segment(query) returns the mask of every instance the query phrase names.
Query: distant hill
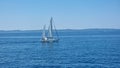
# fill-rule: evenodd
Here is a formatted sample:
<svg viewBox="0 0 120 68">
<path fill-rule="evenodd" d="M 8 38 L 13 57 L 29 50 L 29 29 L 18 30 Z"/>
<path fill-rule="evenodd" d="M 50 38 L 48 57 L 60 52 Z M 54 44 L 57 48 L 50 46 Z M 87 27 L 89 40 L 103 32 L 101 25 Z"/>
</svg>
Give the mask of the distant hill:
<svg viewBox="0 0 120 68">
<path fill-rule="evenodd" d="M 64 30 L 59 30 L 57 31 L 59 35 L 68 35 L 66 34 L 73 35 L 120 35 L 120 29 L 76 29 L 78 30 L 74 29 L 62 29 Z M 27 35 L 34 35 L 32 34 L 37 35 L 41 35 L 42 31 L 43 30 L 7 30 L 9 31 L 0 30 L 0 35 L 3 35 L 8 33 L 15 33 L 21 35 L 22 33 L 22 35 L 26 34 Z M 23 33 L 24 33 L 25 34 L 23 34 Z M 11 35 L 12 35 L 13 34 L 11 34 Z"/>
<path fill-rule="evenodd" d="M 66 31 L 71 33 L 68 34 L 72 33 L 75 34 L 73 33 L 77 34 L 75 33 L 82 35 L 120 35 L 120 29 L 82 29 L 78 30 L 70 29 L 72 30 L 68 29 L 70 30 L 62 30 L 60 31 L 65 31 L 66 33 Z"/>
</svg>

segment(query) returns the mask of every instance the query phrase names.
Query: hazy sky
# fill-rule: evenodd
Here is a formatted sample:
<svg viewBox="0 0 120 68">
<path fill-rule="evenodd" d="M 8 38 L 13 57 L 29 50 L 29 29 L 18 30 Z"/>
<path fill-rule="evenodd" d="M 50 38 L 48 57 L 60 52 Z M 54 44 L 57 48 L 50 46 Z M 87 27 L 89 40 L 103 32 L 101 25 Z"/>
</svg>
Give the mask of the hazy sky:
<svg viewBox="0 0 120 68">
<path fill-rule="evenodd" d="M 79 29 L 96 28 L 115 28 L 120 29 L 120 0 L 0 0 L 0 30 L 37 30 L 42 28 L 44 24 L 48 25 L 49 24 L 49 20 L 51 16 L 54 18 L 54 22 L 57 28 L 60 29 Z"/>
</svg>

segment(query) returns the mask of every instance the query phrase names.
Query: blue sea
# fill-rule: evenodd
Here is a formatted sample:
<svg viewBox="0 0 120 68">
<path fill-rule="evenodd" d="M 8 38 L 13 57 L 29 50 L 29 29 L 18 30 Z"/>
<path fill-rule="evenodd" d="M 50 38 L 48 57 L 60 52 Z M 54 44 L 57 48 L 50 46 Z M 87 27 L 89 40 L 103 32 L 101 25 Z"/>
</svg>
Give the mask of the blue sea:
<svg viewBox="0 0 120 68">
<path fill-rule="evenodd" d="M 59 30 L 58 32 L 60 40 L 58 43 L 41 43 L 40 41 L 41 35 L 41 31 L 36 31 L 32 30 L 34 31 L 1 31 L 0 34 L 0 68 L 120 68 L 120 30 Z"/>
</svg>

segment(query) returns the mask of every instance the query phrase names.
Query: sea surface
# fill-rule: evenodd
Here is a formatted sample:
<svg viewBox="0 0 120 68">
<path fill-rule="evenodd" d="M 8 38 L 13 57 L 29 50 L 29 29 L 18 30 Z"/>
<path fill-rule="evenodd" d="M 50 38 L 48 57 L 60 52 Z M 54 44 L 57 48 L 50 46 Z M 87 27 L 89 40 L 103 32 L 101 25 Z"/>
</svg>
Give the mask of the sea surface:
<svg viewBox="0 0 120 68">
<path fill-rule="evenodd" d="M 59 36 L 60 40 L 58 43 L 41 43 L 40 41 L 41 35 L 41 31 L 1 31 L 0 34 L 0 68 L 120 68 L 120 32 L 119 32 L 112 30 L 111 31 L 103 30 L 104 31 L 96 30 L 91 31 L 89 30 L 76 30 L 78 31 L 72 30 L 64 30 L 62 31 L 58 31 Z"/>
</svg>

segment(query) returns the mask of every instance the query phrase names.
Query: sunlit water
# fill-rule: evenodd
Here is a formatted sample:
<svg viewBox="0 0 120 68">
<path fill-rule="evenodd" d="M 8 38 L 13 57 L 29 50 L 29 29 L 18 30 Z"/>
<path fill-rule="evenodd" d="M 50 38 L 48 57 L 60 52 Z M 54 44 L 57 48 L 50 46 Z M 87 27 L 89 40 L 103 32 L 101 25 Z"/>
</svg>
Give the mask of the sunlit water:
<svg viewBox="0 0 120 68">
<path fill-rule="evenodd" d="M 69 34 L 72 32 L 62 32 L 60 33 L 64 33 L 58 37 L 60 37 L 60 39 L 59 43 L 41 43 L 40 40 L 40 35 L 35 33 L 28 33 L 22 32 L 24 33 L 0 33 L 0 68 L 120 68 L 120 35 L 80 35 L 76 33 L 75 35 L 73 34 Z"/>
</svg>

